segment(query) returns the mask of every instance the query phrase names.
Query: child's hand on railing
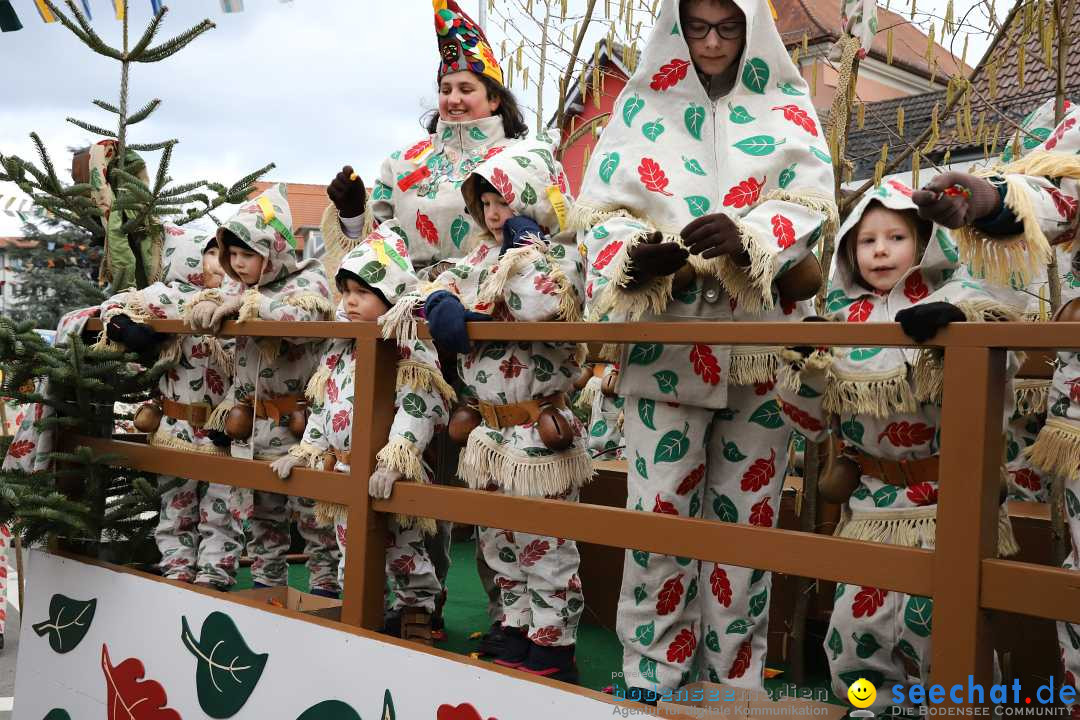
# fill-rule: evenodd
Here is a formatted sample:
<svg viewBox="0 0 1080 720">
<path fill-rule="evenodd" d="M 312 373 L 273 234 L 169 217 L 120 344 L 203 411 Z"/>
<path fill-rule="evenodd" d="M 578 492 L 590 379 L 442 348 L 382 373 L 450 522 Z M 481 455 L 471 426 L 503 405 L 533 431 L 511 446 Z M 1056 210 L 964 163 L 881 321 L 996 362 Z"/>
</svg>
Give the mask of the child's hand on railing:
<svg viewBox="0 0 1080 720">
<path fill-rule="evenodd" d="M 147 325 L 135 322 L 128 316 L 124 314 L 114 315 L 109 321 L 106 330 L 107 337 L 114 342 L 120 343 L 133 352 L 142 353 L 152 350 L 169 336 L 157 332 Z"/>
<path fill-rule="evenodd" d="M 289 454 L 287 454 L 278 458 L 271 463 L 271 468 L 280 479 L 287 480 L 291 474 L 293 469 L 302 462 L 302 459 Z"/>
<path fill-rule="evenodd" d="M 960 309 L 948 302 L 932 302 L 907 308 L 897 312 L 895 320 L 900 323 L 905 334 L 917 342 L 924 342 L 933 338 L 940 329 L 953 322 L 964 322 L 967 318 Z"/>
<path fill-rule="evenodd" d="M 390 499 L 394 484 L 404 478 L 403 474 L 395 470 L 379 467 L 371 476 L 369 480 L 369 496 L 375 499 Z"/>
<path fill-rule="evenodd" d="M 466 311 L 460 300 L 450 292 L 443 290 L 431 294 L 427 299 L 425 305 L 425 317 L 434 342 L 439 349 L 462 353 L 470 352 L 470 344 L 465 323 L 469 321 L 490 321 L 492 316 L 471 311 Z"/>
</svg>

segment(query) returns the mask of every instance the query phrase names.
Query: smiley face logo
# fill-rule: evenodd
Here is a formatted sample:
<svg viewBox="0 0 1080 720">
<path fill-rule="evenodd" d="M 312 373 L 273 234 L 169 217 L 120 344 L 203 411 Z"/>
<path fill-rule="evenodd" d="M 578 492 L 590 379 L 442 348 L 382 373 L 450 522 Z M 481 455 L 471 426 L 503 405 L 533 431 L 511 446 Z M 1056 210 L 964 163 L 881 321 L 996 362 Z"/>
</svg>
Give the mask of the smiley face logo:
<svg viewBox="0 0 1080 720">
<path fill-rule="evenodd" d="M 850 686 L 847 694 L 849 702 L 856 708 L 866 708 L 873 704 L 876 697 L 876 689 L 874 685 L 864 678 L 860 678 Z"/>
</svg>

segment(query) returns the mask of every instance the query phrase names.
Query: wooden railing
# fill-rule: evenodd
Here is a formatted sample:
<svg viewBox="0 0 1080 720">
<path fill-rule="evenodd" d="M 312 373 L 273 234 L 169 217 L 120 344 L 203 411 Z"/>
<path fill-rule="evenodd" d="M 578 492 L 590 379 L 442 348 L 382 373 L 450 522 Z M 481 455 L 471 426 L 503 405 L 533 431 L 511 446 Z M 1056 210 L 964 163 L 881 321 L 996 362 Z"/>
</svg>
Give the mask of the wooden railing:
<svg viewBox="0 0 1080 720">
<path fill-rule="evenodd" d="M 297 469 L 287 482 L 279 479 L 264 462 L 203 455 L 118 441 L 73 436 L 66 443 L 123 456 L 125 465 L 141 470 L 340 503 L 348 507 L 348 547 L 342 615 L 343 623 L 375 630 L 382 624 L 384 595 L 384 531 L 387 512 L 501 528 L 893 590 L 933 597 L 932 682 L 992 682 L 992 651 L 986 610 L 997 610 L 1080 623 L 1080 573 L 996 558 L 1006 348 L 1039 350 L 1080 346 L 1080 323 L 1032 324 L 956 324 L 940 332 L 930 345 L 944 349 L 944 379 L 936 551 L 861 542 L 827 536 L 542 499 L 523 498 L 453 487 L 399 483 L 389 500 L 371 500 L 367 493 L 368 479 L 393 420 L 397 354 L 373 323 L 258 323 L 228 323 L 220 334 L 238 336 L 354 338 L 357 344 L 351 473 L 347 474 Z M 470 323 L 469 334 L 473 340 L 694 343 L 744 345 L 911 346 L 897 324 L 685 323 L 489 323 Z M 153 321 L 156 331 L 189 335 L 192 331 L 176 321 Z"/>
</svg>

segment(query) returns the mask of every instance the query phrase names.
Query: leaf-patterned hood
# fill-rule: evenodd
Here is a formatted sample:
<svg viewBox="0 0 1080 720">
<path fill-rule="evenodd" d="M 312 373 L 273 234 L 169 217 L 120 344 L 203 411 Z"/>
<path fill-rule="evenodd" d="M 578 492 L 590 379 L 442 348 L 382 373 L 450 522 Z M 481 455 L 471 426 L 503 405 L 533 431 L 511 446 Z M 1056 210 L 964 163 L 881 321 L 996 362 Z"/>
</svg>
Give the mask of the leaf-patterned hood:
<svg viewBox="0 0 1080 720">
<path fill-rule="evenodd" d="M 534 220 L 549 234 L 554 234 L 564 229 L 571 201 L 563 174 L 553 157 L 558 143 L 557 136 L 549 142 L 532 138 L 517 142 L 503 148 L 478 165 L 462 186 L 462 193 L 470 214 L 481 229 L 485 227 L 483 208 L 478 188 L 480 178 L 485 179 L 500 192 L 516 215 L 526 216 Z"/>
<path fill-rule="evenodd" d="M 266 260 L 258 285 L 264 286 L 286 278 L 319 262 L 316 258 L 300 262 L 295 247 L 295 239 L 291 233 L 292 221 L 291 210 L 288 203 L 286 186 L 280 183 L 270 187 L 251 201 L 247 202 L 217 233 L 221 265 L 228 276 L 240 282 L 240 279 L 231 266 L 228 251 L 223 240 L 225 229 L 231 232 Z"/>
<path fill-rule="evenodd" d="M 384 224 L 370 234 L 367 239 L 348 252 L 342 259 L 338 274 L 344 271 L 355 275 L 372 288 L 377 289 L 393 307 L 402 296 L 416 289 L 417 279 L 404 240 Z"/>
<path fill-rule="evenodd" d="M 164 243 L 162 253 L 161 282 L 168 284 L 181 283 L 202 287 L 204 283 L 202 264 L 202 256 L 208 244 L 215 241 L 215 237 L 204 234 L 197 234 L 167 223 L 164 227 Z"/>
<path fill-rule="evenodd" d="M 623 209 L 668 234 L 677 234 L 688 222 L 709 212 L 724 212 L 739 218 L 770 193 L 777 190 L 831 200 L 832 170 L 823 131 L 810 100 L 807 85 L 790 59 L 773 22 L 767 0 L 734 0 L 746 16 L 746 42 L 735 84 L 727 96 L 712 102 L 693 67 L 680 22 L 678 0 L 662 0 L 659 16 L 637 69 L 616 101 L 613 115 L 592 155 L 574 213 L 573 226 L 585 229 L 606 212 Z"/>
</svg>

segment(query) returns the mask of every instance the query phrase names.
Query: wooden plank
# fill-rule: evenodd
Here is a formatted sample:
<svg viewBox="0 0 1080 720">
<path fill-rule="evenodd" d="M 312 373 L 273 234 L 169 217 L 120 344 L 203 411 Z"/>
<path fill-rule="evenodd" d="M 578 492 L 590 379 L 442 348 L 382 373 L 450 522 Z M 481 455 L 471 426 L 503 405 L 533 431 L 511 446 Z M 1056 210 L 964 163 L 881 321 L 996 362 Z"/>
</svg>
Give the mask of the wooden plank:
<svg viewBox="0 0 1080 720">
<path fill-rule="evenodd" d="M 987 559 L 982 561 L 981 602 L 983 608 L 1005 611 L 1080 624 L 1080 573 L 1050 566 L 998 559 Z"/>
</svg>

